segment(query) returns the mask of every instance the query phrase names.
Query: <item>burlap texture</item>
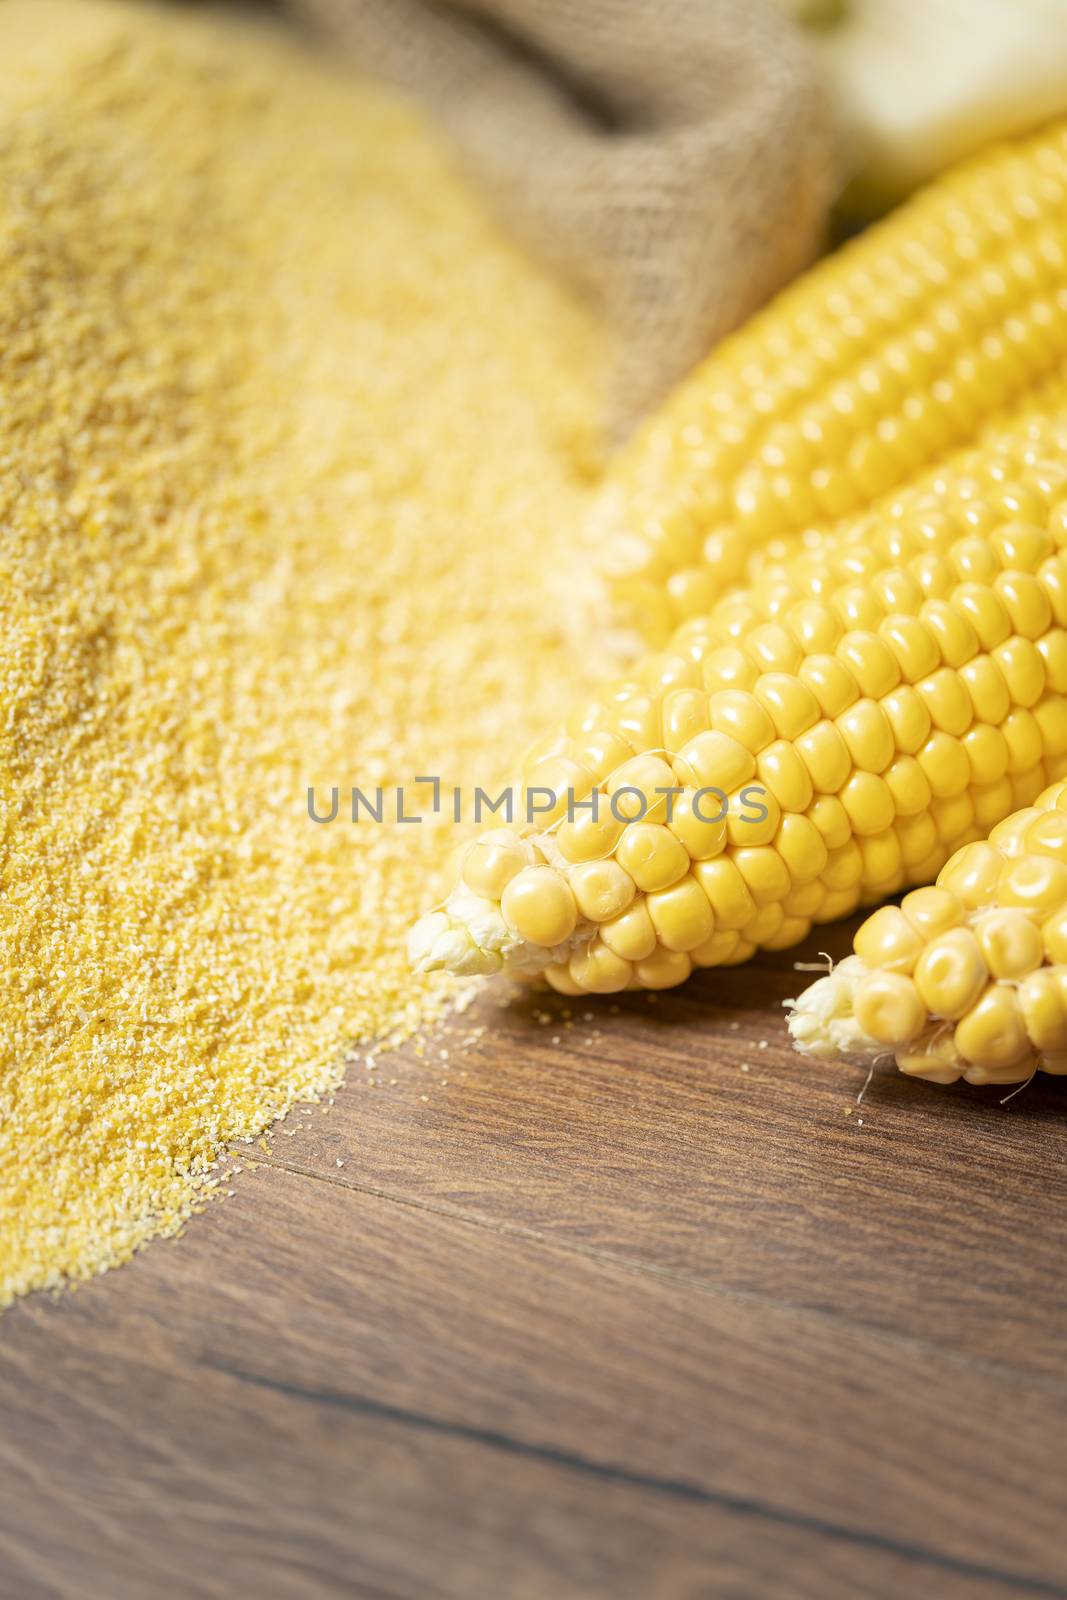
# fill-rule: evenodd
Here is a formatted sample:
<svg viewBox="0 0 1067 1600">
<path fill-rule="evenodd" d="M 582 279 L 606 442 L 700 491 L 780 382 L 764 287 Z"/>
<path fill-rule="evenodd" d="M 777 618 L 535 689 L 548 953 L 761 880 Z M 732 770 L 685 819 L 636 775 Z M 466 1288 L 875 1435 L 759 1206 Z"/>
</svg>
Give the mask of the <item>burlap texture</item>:
<svg viewBox="0 0 1067 1600">
<path fill-rule="evenodd" d="M 803 267 L 817 249 L 834 179 L 828 118 L 802 39 L 768 0 L 290 0 L 290 4 L 344 48 L 361 68 L 414 94 L 436 119 L 523 239 L 600 298 L 620 337 L 607 408 L 612 433 L 622 434 L 709 349 Z"/>
</svg>

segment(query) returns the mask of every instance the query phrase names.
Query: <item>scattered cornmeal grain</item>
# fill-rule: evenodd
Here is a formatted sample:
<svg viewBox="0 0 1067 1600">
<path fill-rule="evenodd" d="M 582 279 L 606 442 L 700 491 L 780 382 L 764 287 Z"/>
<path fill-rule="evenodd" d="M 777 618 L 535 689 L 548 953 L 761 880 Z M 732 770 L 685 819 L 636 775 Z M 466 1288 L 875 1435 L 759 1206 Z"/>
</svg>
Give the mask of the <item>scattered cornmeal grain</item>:
<svg viewBox="0 0 1067 1600">
<path fill-rule="evenodd" d="M 511 770 L 520 743 L 559 713 L 553 686 L 574 674 L 547 579 L 587 506 L 588 435 L 601 350 L 593 322 L 504 240 L 406 107 L 306 59 L 286 36 L 218 16 L 59 0 L 8 0 L 0 9 L 0 689 L 2 1038 L 0 1061 L 0 1299 L 114 1266 L 155 1233 L 174 1232 L 211 1190 L 213 1160 L 228 1141 L 255 1136 L 294 1103 L 335 1086 L 345 1043 L 407 1035 L 456 991 L 410 976 L 402 947 L 408 924 L 433 894 L 435 827 L 358 824 L 309 821 L 306 788 L 403 783 L 419 772 L 484 784 Z"/>
</svg>

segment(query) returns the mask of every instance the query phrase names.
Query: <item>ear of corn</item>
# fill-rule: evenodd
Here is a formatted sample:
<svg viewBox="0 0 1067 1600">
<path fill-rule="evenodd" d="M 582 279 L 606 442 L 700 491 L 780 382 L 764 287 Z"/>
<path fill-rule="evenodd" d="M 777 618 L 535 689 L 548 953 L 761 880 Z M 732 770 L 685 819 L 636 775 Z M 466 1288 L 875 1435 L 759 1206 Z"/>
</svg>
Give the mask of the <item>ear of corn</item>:
<svg viewBox="0 0 1067 1600">
<path fill-rule="evenodd" d="M 541 972 L 563 993 L 666 986 L 682 981 L 693 967 L 741 962 L 757 948 L 782 949 L 804 937 L 813 923 L 835 919 L 912 883 L 930 883 L 954 849 L 981 836 L 1067 770 L 1067 467 L 1067 416 L 1025 418 L 990 448 L 966 453 L 811 551 L 766 569 L 761 581 L 677 629 L 667 652 L 653 655 L 536 748 L 522 773 L 526 787 L 558 797 L 536 830 L 492 832 L 467 850 L 457 891 L 412 934 L 411 957 L 424 970 Z"/>
<path fill-rule="evenodd" d="M 752 575 L 760 551 L 776 540 L 856 513 L 978 436 L 983 424 L 1016 408 L 1060 371 L 1067 348 L 1067 125 L 1060 124 L 1032 139 L 995 150 L 946 177 L 811 272 L 715 352 L 646 427 L 622 458 L 602 499 L 596 530 L 615 607 L 652 643 L 661 645 L 679 622 L 704 613 L 728 586 Z"/>
<path fill-rule="evenodd" d="M 798 1050 L 818 1057 L 894 1058 L 903 1073 L 941 1083 L 1008 1084 L 1027 1080 L 1036 1070 L 1067 1074 L 1067 783 L 1060 782 L 992 829 L 987 841 L 970 843 L 953 855 L 933 887 L 914 890 L 897 906 L 884 906 L 864 923 L 855 939 L 855 952 L 791 1004 L 790 1029 Z"/>
</svg>

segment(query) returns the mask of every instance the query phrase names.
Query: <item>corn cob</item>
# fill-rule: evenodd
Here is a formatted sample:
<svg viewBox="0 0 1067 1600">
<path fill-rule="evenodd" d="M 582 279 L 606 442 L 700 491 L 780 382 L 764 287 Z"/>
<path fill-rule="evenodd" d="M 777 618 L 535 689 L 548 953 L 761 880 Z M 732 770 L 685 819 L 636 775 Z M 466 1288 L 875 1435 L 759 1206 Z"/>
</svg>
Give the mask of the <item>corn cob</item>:
<svg viewBox="0 0 1067 1600">
<path fill-rule="evenodd" d="M 682 981 L 693 967 L 736 963 L 759 949 L 782 949 L 805 937 L 812 923 L 835 919 L 912 883 L 930 883 L 955 848 L 984 834 L 1067 769 L 1067 414 L 1023 418 L 988 451 L 965 453 L 808 552 L 766 570 L 763 581 L 677 629 L 668 652 L 653 655 L 531 752 L 522 771 L 527 795 L 542 791 L 555 799 L 535 828 L 492 831 L 470 846 L 450 900 L 413 929 L 410 957 L 423 970 L 541 972 L 563 993 L 666 986 Z"/>
<path fill-rule="evenodd" d="M 791 1004 L 790 1031 L 800 1052 L 818 1057 L 895 1058 L 901 1072 L 940 1083 L 1008 1084 L 1027 1080 L 1036 1070 L 1067 1074 L 1067 783 L 1060 782 L 992 829 L 987 842 L 971 842 L 951 857 L 934 886 L 907 893 L 899 906 L 883 906 L 862 925 L 855 939 L 855 952 Z"/>
<path fill-rule="evenodd" d="M 705 613 L 726 588 L 752 574 L 751 555 L 771 541 L 854 514 L 979 435 L 984 422 L 1010 413 L 1061 369 L 1067 348 L 1067 124 L 1058 124 L 1037 137 L 995 150 L 956 170 L 808 274 L 703 363 L 625 452 L 605 489 L 595 521 L 601 564 L 616 606 L 652 644 L 661 645 L 680 621 Z"/>
</svg>

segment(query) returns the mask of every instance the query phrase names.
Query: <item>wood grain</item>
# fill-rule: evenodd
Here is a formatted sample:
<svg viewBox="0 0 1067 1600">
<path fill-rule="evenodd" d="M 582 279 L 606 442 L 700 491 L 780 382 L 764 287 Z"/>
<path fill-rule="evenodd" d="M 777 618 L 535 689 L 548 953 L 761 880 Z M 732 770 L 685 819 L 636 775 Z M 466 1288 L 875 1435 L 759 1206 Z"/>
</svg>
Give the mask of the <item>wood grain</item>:
<svg viewBox="0 0 1067 1600">
<path fill-rule="evenodd" d="M 1067 1375 L 1067 1302 L 1061 1282 L 1067 1251 L 1067 1183 L 1063 1131 L 1067 1084 L 1043 1077 L 1004 1107 L 1004 1091 L 924 1085 L 883 1070 L 856 1107 L 864 1076 L 853 1069 L 804 1063 L 787 1048 L 780 1002 L 811 978 L 792 963 L 849 949 L 850 928 L 826 930 L 798 954 L 706 976 L 675 992 L 585 1003 L 538 997 L 483 1007 L 475 1019 L 488 1030 L 466 1050 L 462 1066 L 439 1055 L 471 1032 L 472 1017 L 458 1020 L 422 1061 L 407 1051 L 402 1062 L 370 1075 L 355 1066 L 344 1103 L 275 1143 L 273 1160 L 456 1214 L 474 1217 L 702 1284 L 846 1317 L 849 1321 L 1055 1378 Z"/>
<path fill-rule="evenodd" d="M 1067 1457 L 1061 1084 L 1038 1085 L 1003 1108 L 996 1097 L 877 1078 L 858 1108 L 854 1075 L 804 1065 L 783 1048 L 779 1000 L 798 982 L 785 959 L 709 978 L 655 1002 L 486 1001 L 422 1046 L 354 1066 L 335 1106 L 297 1112 L 267 1150 L 243 1152 L 236 1197 L 193 1222 L 183 1240 L 155 1245 L 129 1267 L 58 1301 L 25 1301 L 0 1322 L 0 1600 L 146 1600 L 159 1594 L 467 1600 L 686 1600 L 928 1596 L 956 1600 L 1067 1594 L 1064 1479 Z"/>
</svg>

